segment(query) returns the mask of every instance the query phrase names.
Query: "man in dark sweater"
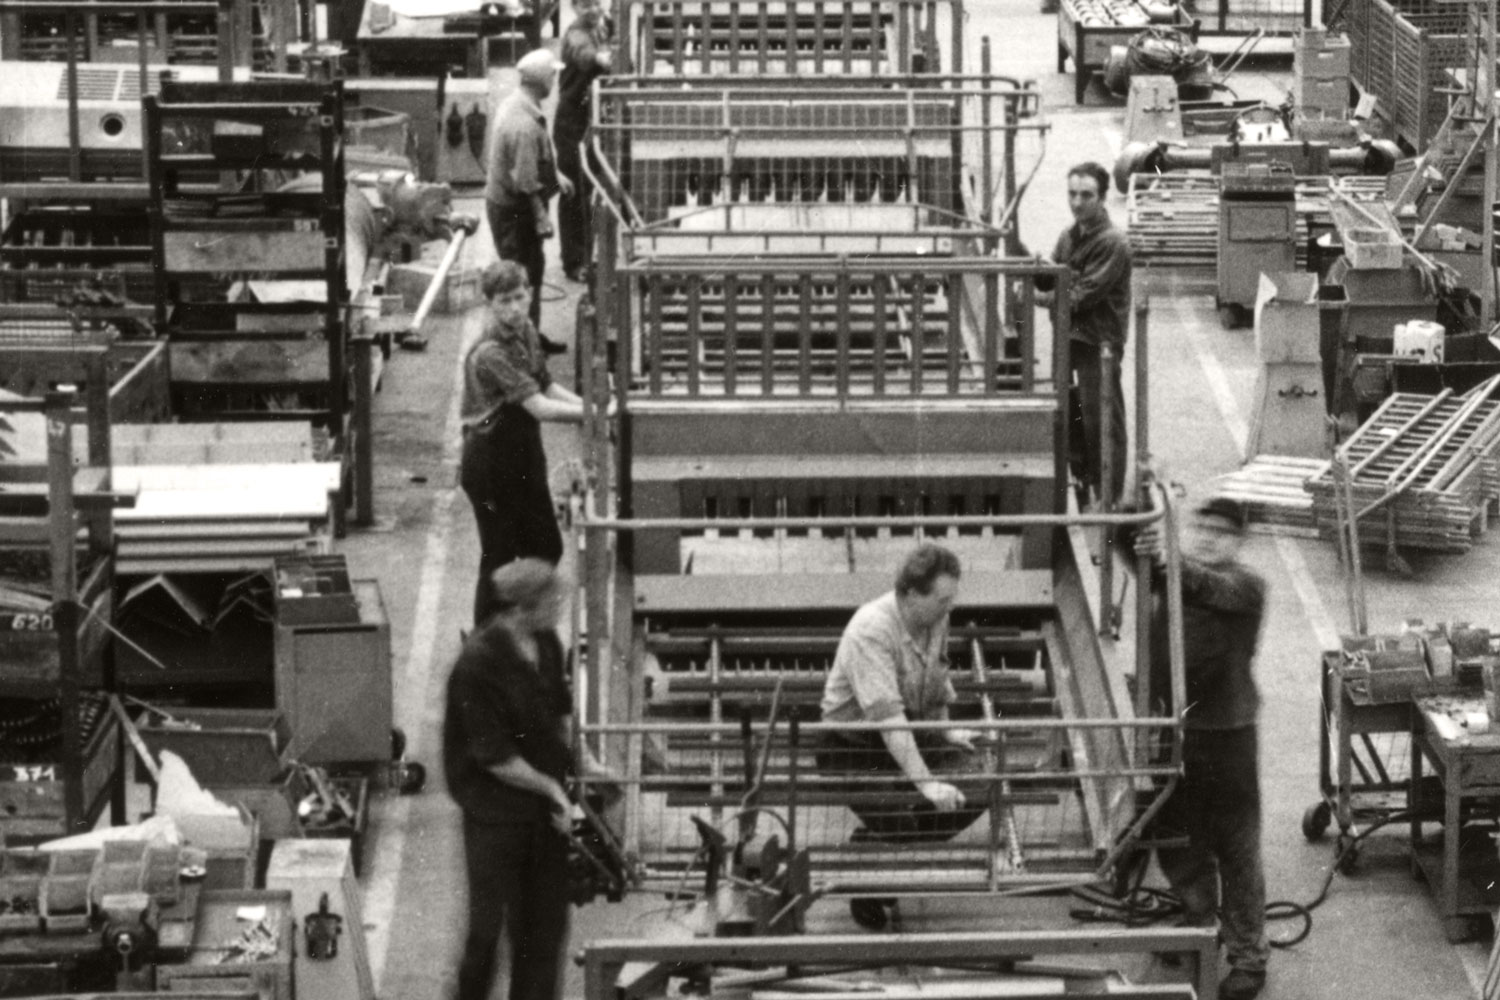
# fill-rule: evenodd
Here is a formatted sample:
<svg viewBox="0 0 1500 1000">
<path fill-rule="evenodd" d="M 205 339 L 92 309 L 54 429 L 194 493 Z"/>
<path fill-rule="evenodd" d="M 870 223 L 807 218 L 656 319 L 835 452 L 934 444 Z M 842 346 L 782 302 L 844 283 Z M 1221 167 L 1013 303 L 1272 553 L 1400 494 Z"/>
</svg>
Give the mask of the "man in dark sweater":
<svg viewBox="0 0 1500 1000">
<path fill-rule="evenodd" d="M 497 611 L 467 639 L 449 678 L 443 738 L 444 769 L 449 792 L 461 808 L 468 889 L 468 926 L 455 1000 L 487 1000 L 495 972 L 496 950 L 502 931 L 508 935 L 511 956 L 509 1000 L 556 1000 L 567 935 L 569 902 L 567 870 L 571 807 L 565 786 L 574 765 L 570 694 L 564 671 L 564 654 L 556 630 L 561 590 L 552 564 L 536 559 L 519 559 L 497 569 L 491 579 Z M 590 779 L 603 780 L 609 775 L 583 750 L 577 760 Z"/>
<path fill-rule="evenodd" d="M 1056 306 L 1056 315 L 1066 309 L 1069 320 L 1069 362 L 1077 408 L 1070 418 L 1076 425 L 1070 433 L 1070 466 L 1079 485 L 1080 506 L 1086 506 L 1090 496 L 1101 503 L 1107 497 L 1118 503 L 1122 499 L 1128 461 L 1124 403 L 1120 377 L 1120 363 L 1129 327 L 1132 265 L 1126 233 L 1114 227 L 1105 206 L 1110 174 L 1098 163 L 1087 162 L 1071 167 L 1067 178 L 1069 207 L 1075 222 L 1061 233 L 1050 259 L 1072 271 L 1067 302 L 1057 302 L 1049 279 L 1038 280 L 1040 303 Z M 1108 483 L 1104 477 L 1103 454 L 1109 455 Z M 1113 359 L 1106 372 L 1106 351 Z"/>
<path fill-rule="evenodd" d="M 1219 991 L 1223 1000 L 1251 1000 L 1264 986 L 1269 950 L 1265 933 L 1265 880 L 1260 847 L 1261 811 L 1258 772 L 1257 719 L 1260 701 L 1252 670 L 1267 596 L 1264 580 L 1237 560 L 1245 526 L 1243 508 L 1228 499 L 1214 498 L 1201 507 L 1181 565 L 1186 704 L 1172 706 L 1165 609 L 1165 573 L 1153 573 L 1157 608 L 1152 630 L 1151 698 L 1159 713 L 1180 715 L 1184 730 L 1184 774 L 1180 784 L 1159 815 L 1160 830 L 1186 839 L 1186 846 L 1158 849 L 1158 862 L 1184 908 L 1183 923 L 1192 926 L 1214 926 L 1220 916 L 1230 970 Z M 1160 532 L 1148 529 L 1140 533 L 1134 547 L 1165 565 Z"/>
</svg>

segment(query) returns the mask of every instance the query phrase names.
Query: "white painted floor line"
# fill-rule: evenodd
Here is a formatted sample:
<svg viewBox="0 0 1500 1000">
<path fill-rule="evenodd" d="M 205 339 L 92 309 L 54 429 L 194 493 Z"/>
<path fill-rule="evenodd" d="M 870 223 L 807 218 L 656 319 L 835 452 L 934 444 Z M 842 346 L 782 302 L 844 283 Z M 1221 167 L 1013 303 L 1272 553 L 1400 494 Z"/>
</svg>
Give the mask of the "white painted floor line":
<svg viewBox="0 0 1500 1000">
<path fill-rule="evenodd" d="M 430 693 L 439 642 L 439 606 L 454 525 L 454 508 L 459 489 L 456 485 L 437 491 L 420 574 L 410 651 L 397 688 L 396 722 L 406 733 L 410 756 L 431 749 L 425 737 Z M 411 807 L 409 798 L 396 795 L 383 815 L 372 867 L 375 874 L 365 900 L 364 916 L 368 927 L 368 944 L 377 995 L 381 995 Z M 465 358 L 470 344 L 481 333 L 481 324 L 469 324 L 458 356 L 449 408 L 445 418 L 440 476 L 447 477 L 447 470 L 457 468 L 461 450 L 460 427 Z M 443 619 L 444 634 L 450 639 L 455 620 Z"/>
<path fill-rule="evenodd" d="M 1188 338 L 1198 365 L 1201 370 L 1225 425 L 1233 439 L 1238 457 L 1243 458 L 1249 432 L 1248 424 L 1231 389 L 1228 374 L 1215 356 L 1204 348 L 1204 339 L 1196 329 L 1192 317 L 1175 296 L 1167 299 L 1169 308 L 1180 329 L 1190 331 Z M 1295 541 L 1285 537 L 1277 537 L 1276 549 L 1300 602 L 1307 620 L 1321 649 L 1336 648 L 1340 632 L 1319 592 Z M 1488 953 L 1482 944 L 1470 943 L 1453 947 L 1477 997 L 1483 994 Z"/>
</svg>

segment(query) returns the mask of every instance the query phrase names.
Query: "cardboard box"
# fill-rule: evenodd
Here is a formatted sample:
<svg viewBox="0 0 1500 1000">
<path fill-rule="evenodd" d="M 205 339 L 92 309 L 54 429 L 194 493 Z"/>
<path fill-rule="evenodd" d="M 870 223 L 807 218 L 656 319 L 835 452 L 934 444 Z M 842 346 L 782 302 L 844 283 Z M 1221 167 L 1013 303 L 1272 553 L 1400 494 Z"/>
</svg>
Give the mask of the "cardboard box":
<svg viewBox="0 0 1500 1000">
<path fill-rule="evenodd" d="M 1434 321 L 1414 320 L 1394 326 L 1393 354 L 1412 357 L 1420 363 L 1429 364 L 1441 363 L 1444 359 L 1446 332 L 1444 326 Z"/>
<path fill-rule="evenodd" d="M 1316 363 L 1320 361 L 1319 340 L 1321 317 L 1317 276 L 1309 273 L 1294 272 L 1290 273 L 1261 274 L 1254 314 L 1257 353 L 1262 363 Z"/>
<path fill-rule="evenodd" d="M 1293 103 L 1298 109 L 1319 111 L 1328 114 L 1344 114 L 1349 107 L 1349 82 L 1347 77 L 1329 80 L 1319 79 L 1309 79 L 1298 77 L 1293 80 Z"/>
<path fill-rule="evenodd" d="M 1397 236 L 1383 229 L 1374 228 L 1350 228 L 1344 235 L 1344 251 L 1350 267 L 1359 270 L 1394 270 L 1401 269 L 1404 249 Z"/>
<path fill-rule="evenodd" d="M 1295 38 L 1293 54 L 1293 72 L 1295 77 L 1325 79 L 1343 78 L 1347 81 L 1351 68 L 1351 41 L 1344 34 L 1330 35 L 1324 30 L 1305 29 Z"/>
<path fill-rule="evenodd" d="M 460 312 L 480 303 L 482 299 L 479 288 L 481 275 L 480 269 L 455 264 L 434 301 L 433 312 L 440 314 Z M 437 271 L 437 262 L 422 262 L 394 265 L 389 269 L 386 287 L 387 293 L 401 295 L 405 309 L 414 313 Z"/>
</svg>

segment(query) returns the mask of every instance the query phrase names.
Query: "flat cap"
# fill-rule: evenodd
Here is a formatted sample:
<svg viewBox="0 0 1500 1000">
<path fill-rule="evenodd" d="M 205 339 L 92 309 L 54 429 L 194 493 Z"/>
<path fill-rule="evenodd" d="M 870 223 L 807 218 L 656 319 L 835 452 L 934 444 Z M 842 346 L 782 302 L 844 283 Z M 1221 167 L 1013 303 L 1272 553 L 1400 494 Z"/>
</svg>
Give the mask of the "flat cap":
<svg viewBox="0 0 1500 1000">
<path fill-rule="evenodd" d="M 555 56 L 548 49 L 536 49 L 524 56 L 516 65 L 521 81 L 534 83 L 541 82 L 550 82 L 558 70 L 560 65 Z"/>
</svg>

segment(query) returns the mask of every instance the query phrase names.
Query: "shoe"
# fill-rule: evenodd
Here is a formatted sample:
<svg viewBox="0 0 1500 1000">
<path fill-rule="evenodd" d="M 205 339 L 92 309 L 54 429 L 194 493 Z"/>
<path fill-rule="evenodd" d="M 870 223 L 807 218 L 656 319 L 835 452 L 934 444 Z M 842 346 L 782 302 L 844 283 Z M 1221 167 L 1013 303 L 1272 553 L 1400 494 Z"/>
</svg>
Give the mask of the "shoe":
<svg viewBox="0 0 1500 1000">
<path fill-rule="evenodd" d="M 1266 973 L 1262 971 L 1258 972 L 1237 968 L 1232 970 L 1221 983 L 1219 993 L 1220 1000 L 1252 1000 L 1260 994 L 1264 987 L 1266 979 Z"/>
<path fill-rule="evenodd" d="M 567 345 L 555 341 L 542 334 L 538 334 L 539 341 L 541 348 L 546 355 L 560 355 L 566 353 L 568 349 Z"/>
<path fill-rule="evenodd" d="M 578 267 L 579 268 L 565 269 L 564 273 L 566 278 L 571 282 L 578 284 L 585 284 L 587 281 L 585 274 L 584 268 Z"/>
</svg>

